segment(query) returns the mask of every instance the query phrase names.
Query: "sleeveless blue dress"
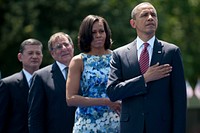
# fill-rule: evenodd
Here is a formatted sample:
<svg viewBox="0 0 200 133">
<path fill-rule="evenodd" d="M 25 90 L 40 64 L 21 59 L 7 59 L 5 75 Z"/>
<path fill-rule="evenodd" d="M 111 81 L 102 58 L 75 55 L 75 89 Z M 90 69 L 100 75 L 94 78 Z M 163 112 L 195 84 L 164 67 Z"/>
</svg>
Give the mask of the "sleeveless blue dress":
<svg viewBox="0 0 200 133">
<path fill-rule="evenodd" d="M 115 112 L 111 110 L 112 109 L 107 106 L 91 106 L 87 107 L 78 107 L 75 113 L 75 122 L 73 130 L 73 133 L 119 133 L 120 124 L 119 121 L 120 120 L 119 115 Z M 106 86 L 108 79 L 108 75 L 110 70 L 109 61 L 110 63 L 111 54 L 108 54 L 100 56 L 89 55 L 87 54 L 81 53 L 82 59 L 83 59 L 84 69 L 81 76 L 81 80 L 80 84 L 83 97 L 103 98 L 107 98 L 106 91 Z"/>
</svg>

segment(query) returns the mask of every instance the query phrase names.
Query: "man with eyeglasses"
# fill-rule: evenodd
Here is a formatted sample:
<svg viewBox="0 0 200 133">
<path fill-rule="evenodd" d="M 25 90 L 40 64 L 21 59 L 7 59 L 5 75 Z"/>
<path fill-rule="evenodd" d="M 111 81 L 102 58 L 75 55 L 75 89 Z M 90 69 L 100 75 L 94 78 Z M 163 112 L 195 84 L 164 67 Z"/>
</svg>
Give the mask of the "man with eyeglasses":
<svg viewBox="0 0 200 133">
<path fill-rule="evenodd" d="M 29 107 L 28 118 L 29 133 L 71 133 L 73 128 L 74 120 L 74 116 L 75 108 L 67 106 L 65 93 L 66 91 L 65 85 L 67 76 L 66 75 L 67 71 L 66 70 L 74 54 L 74 46 L 72 40 L 69 35 L 62 32 L 54 33 L 50 38 L 48 42 L 48 48 L 52 57 L 56 61 L 50 65 L 43 68 L 35 73 L 33 77 L 33 83 L 30 90 L 29 94 L 28 103 Z"/>
</svg>

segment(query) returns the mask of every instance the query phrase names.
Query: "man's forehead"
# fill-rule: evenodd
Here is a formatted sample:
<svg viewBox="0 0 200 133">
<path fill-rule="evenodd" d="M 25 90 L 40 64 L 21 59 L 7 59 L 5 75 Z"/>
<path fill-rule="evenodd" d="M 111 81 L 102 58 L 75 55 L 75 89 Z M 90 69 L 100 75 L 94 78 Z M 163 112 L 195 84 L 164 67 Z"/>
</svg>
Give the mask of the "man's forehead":
<svg viewBox="0 0 200 133">
<path fill-rule="evenodd" d="M 25 45 L 24 50 L 24 51 L 28 52 L 33 51 L 41 51 L 41 45 L 32 45 L 28 44 L 30 45 Z"/>
<path fill-rule="evenodd" d="M 150 5 L 147 6 L 143 5 L 145 6 L 141 5 L 142 6 L 138 7 L 137 11 L 138 15 L 141 13 L 151 12 L 152 13 L 156 13 L 156 11 L 154 7 Z"/>
<path fill-rule="evenodd" d="M 154 10 L 155 12 L 155 9 L 152 5 L 148 4 L 140 4 L 142 5 L 138 6 L 138 10 Z"/>
</svg>

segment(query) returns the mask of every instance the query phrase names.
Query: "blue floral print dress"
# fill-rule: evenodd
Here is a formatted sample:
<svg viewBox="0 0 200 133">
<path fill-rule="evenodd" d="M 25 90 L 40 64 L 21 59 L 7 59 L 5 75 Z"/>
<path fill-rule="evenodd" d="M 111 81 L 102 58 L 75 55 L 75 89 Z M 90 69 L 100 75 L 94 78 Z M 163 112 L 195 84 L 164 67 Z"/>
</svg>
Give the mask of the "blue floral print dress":
<svg viewBox="0 0 200 133">
<path fill-rule="evenodd" d="M 119 118 L 118 114 L 113 111 L 107 106 L 90 106 L 88 107 L 78 107 L 75 114 L 75 122 L 73 130 L 73 133 L 119 133 Z M 84 68 L 84 69 L 82 73 L 80 85 L 81 85 L 82 94 L 84 97 L 103 98 L 107 98 L 106 91 L 106 86 L 108 79 L 108 75 L 110 70 L 109 61 L 110 63 L 111 54 L 108 54 L 100 56 L 90 55 L 82 53 L 81 54 L 83 60 Z"/>
</svg>

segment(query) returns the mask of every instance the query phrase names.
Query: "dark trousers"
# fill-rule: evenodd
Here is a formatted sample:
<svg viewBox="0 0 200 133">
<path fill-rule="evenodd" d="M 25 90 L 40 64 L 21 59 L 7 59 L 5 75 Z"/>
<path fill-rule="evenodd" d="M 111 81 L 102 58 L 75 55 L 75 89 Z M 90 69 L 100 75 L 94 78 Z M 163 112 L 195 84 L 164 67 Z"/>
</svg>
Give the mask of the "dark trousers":
<svg viewBox="0 0 200 133">
<path fill-rule="evenodd" d="M 144 128 L 143 133 L 146 133 L 146 125 L 144 121 Z"/>
</svg>

